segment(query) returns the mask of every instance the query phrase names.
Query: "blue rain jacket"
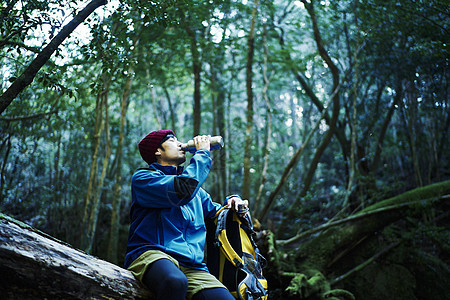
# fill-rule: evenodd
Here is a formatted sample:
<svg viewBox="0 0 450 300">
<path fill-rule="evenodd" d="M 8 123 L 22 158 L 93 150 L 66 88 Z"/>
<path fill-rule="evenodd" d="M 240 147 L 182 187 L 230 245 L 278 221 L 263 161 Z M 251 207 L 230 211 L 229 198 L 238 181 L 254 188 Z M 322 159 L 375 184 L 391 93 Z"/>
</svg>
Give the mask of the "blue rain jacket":
<svg viewBox="0 0 450 300">
<path fill-rule="evenodd" d="M 205 218 L 213 218 L 222 205 L 213 202 L 209 194 L 201 187 L 208 175 L 211 167 L 210 151 L 201 148 L 195 153 L 187 167 L 183 169 L 156 163 L 151 164 L 149 169 L 139 169 L 133 174 L 131 184 L 132 200 L 130 215 L 131 222 L 130 226 L 125 263 L 126 268 L 143 253 L 149 250 L 161 250 L 178 260 L 181 265 L 196 269 L 207 270 L 206 266 L 203 261 L 204 257 L 204 248 L 206 236 Z"/>
</svg>

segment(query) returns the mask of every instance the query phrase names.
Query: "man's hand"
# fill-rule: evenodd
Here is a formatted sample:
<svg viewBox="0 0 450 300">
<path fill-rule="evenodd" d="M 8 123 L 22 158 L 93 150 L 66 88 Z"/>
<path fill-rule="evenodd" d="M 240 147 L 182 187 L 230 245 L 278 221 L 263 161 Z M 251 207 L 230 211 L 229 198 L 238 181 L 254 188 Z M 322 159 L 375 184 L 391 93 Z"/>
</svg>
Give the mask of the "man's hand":
<svg viewBox="0 0 450 300">
<path fill-rule="evenodd" d="M 248 210 L 248 200 L 244 200 L 238 197 L 234 196 L 227 200 L 227 207 L 229 208 L 233 208 L 240 216 L 244 216 L 247 214 Z"/>
<path fill-rule="evenodd" d="M 195 146 L 197 150 L 202 149 L 210 150 L 210 140 L 211 136 L 209 135 L 204 135 L 200 136 L 197 136 L 193 138 Z"/>
</svg>

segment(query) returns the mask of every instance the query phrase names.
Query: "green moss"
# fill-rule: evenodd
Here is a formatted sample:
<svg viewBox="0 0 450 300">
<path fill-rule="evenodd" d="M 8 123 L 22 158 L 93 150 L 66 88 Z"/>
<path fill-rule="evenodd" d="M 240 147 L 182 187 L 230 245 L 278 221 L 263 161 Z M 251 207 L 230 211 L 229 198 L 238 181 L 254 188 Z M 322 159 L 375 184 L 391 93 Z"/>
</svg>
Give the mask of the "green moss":
<svg viewBox="0 0 450 300">
<path fill-rule="evenodd" d="M 370 206 L 360 212 L 365 212 L 380 208 L 385 207 L 392 205 L 397 205 L 403 203 L 415 201 L 420 201 L 433 198 L 437 198 L 436 199 L 450 191 L 450 180 L 449 180 L 414 189 L 401 194 L 391 198 L 381 201 Z"/>
<path fill-rule="evenodd" d="M 320 297 L 324 293 L 330 290 L 330 286 L 328 282 L 324 276 L 320 273 L 316 273 L 315 275 L 309 278 L 304 274 L 299 274 L 294 277 L 291 281 L 290 285 L 286 290 L 291 294 L 300 296 L 300 299 L 306 299 L 312 296 Z"/>
<path fill-rule="evenodd" d="M 328 300 L 355 300 L 355 296 L 353 294 L 346 290 L 340 289 L 333 289 L 335 290 L 331 290 L 323 294 L 323 298 L 327 299 Z"/>
<path fill-rule="evenodd" d="M 348 291 L 340 289 L 331 290 L 330 285 L 328 281 L 323 274 L 315 270 L 309 270 L 309 274 L 314 272 L 314 275 L 310 277 L 304 274 L 296 274 L 291 281 L 289 286 L 286 290 L 289 294 L 294 295 L 300 299 L 316 299 L 323 300 L 321 299 L 348 300 L 354 300 L 355 298 L 352 293 Z"/>
<path fill-rule="evenodd" d="M 269 258 L 273 265 L 278 266 L 280 265 L 280 262 L 279 253 L 276 248 L 274 235 L 272 232 L 268 232 L 267 237 L 268 246 L 268 250 Z"/>
</svg>

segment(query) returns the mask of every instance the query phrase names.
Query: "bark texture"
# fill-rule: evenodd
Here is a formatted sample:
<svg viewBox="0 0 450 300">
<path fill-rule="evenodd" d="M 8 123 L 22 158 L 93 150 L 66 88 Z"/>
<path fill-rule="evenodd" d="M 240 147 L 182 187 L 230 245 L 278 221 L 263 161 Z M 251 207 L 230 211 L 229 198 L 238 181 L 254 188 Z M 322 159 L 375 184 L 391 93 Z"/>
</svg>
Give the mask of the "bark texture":
<svg viewBox="0 0 450 300">
<path fill-rule="evenodd" d="M 0 294 L 2 299 L 152 299 L 149 291 L 140 285 L 129 271 L 110 263 L 87 254 L 7 216 L 0 214 Z"/>
</svg>

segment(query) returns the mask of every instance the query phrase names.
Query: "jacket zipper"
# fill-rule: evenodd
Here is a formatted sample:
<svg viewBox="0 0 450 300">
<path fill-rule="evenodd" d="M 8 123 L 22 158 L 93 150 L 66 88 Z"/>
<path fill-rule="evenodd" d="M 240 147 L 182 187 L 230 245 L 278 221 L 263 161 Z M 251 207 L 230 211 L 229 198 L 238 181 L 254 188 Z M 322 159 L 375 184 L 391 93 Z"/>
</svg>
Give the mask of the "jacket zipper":
<svg viewBox="0 0 450 300">
<path fill-rule="evenodd" d="M 189 224 L 194 222 L 194 218 L 189 209 L 183 206 L 179 207 L 186 212 L 188 222 L 186 227 L 185 230 L 185 234 L 186 244 L 188 249 L 192 256 L 192 260 L 194 263 L 196 258 L 195 255 L 196 255 L 187 240 L 188 238 L 188 234 Z"/>
<path fill-rule="evenodd" d="M 161 214 L 161 210 L 158 210 L 157 215 L 158 225 L 157 229 L 158 231 L 157 236 L 158 234 L 158 244 L 162 246 L 164 246 L 164 238 L 162 224 Z"/>
</svg>

